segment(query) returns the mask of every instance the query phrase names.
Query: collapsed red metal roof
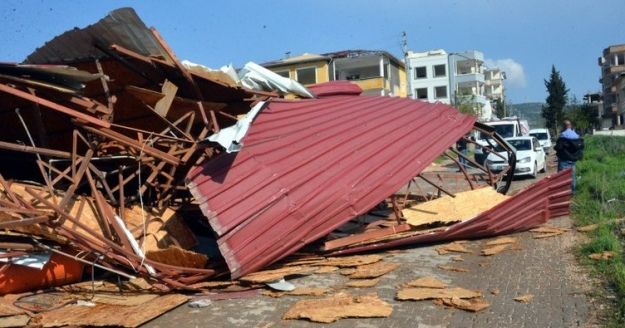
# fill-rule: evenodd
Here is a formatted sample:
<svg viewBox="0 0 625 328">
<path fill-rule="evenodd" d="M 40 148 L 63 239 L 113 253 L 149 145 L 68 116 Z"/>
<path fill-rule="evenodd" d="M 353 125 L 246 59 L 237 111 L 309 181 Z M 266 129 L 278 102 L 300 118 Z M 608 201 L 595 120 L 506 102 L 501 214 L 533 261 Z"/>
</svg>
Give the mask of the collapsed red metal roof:
<svg viewBox="0 0 625 328">
<path fill-rule="evenodd" d="M 552 218 L 568 215 L 570 211 L 569 207 L 572 194 L 571 189 L 571 170 L 568 169 L 547 177 L 529 186 L 510 198 L 470 220 L 455 224 L 444 230 L 425 234 L 410 235 L 402 238 L 349 248 L 331 253 L 331 255 L 342 255 L 389 248 L 413 244 L 421 244 L 466 239 L 482 238 L 528 230 L 546 222 Z"/>
<path fill-rule="evenodd" d="M 272 99 L 256 118 L 243 141 L 244 146 L 240 152 L 222 155 L 195 168 L 187 177 L 189 188 L 218 236 L 218 245 L 233 278 L 255 271 L 296 251 L 303 246 L 324 236 L 353 217 L 364 213 L 398 190 L 427 166 L 446 149 L 472 128 L 475 118 L 460 113 L 451 106 L 397 98 L 345 95 L 339 95 L 320 99 L 289 101 Z"/>
</svg>

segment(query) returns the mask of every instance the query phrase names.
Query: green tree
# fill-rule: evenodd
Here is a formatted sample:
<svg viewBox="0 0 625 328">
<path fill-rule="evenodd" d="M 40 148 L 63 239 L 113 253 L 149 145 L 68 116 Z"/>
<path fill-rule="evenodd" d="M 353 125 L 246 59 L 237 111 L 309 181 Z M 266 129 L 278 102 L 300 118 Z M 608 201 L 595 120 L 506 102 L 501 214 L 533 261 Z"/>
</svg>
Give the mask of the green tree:
<svg viewBox="0 0 625 328">
<path fill-rule="evenodd" d="M 481 116 L 481 109 L 480 105 L 476 100 L 474 95 L 466 95 L 460 94 L 456 92 L 452 101 L 452 105 L 462 113 L 471 115 L 476 117 L 479 119 Z"/>
<path fill-rule="evenodd" d="M 597 125 L 598 121 L 595 110 L 590 104 L 580 104 L 574 95 L 570 102 L 566 108 L 566 114 L 573 124 L 575 128 L 581 131 L 587 131 L 591 129 Z"/>
<path fill-rule="evenodd" d="M 559 71 L 558 72 L 553 64 L 549 80 L 544 80 L 545 86 L 549 95 L 546 99 L 546 103 L 542 109 L 542 116 L 545 120 L 546 127 L 554 131 L 554 135 L 559 135 L 559 123 L 564 119 L 564 109 L 567 103 L 569 89 L 567 89 L 565 83 L 562 78 Z"/>
</svg>

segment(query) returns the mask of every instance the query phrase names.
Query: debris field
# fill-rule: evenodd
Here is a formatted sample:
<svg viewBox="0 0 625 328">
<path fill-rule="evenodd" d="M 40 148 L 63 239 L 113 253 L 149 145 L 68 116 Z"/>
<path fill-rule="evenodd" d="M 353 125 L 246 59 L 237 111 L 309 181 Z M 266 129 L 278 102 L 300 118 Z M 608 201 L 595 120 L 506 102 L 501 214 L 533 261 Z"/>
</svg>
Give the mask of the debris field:
<svg viewBox="0 0 625 328">
<path fill-rule="evenodd" d="M 0 289 L 0 324 L 11 325 L 136 327 L 185 302 L 201 308 L 221 299 L 294 296 L 314 297 L 298 301 L 283 316 L 284 320 L 299 319 L 328 323 L 347 317 L 389 317 L 393 307 L 374 293 L 358 294 L 345 291 L 374 287 L 381 278 L 402 266 L 372 252 L 401 246 L 449 242 L 436 248 L 439 254 L 456 253 L 455 264 L 440 266 L 442 270 L 464 272 L 461 254 L 472 253 L 462 241 L 530 230 L 535 238 L 548 238 L 568 232 L 563 228 L 540 226 L 550 219 L 569 214 L 571 171 L 553 174 L 512 195 L 506 195 L 512 181 L 515 159 L 512 149 L 493 129 L 447 105 L 399 98 L 362 95 L 359 86 L 342 80 L 306 87 L 251 63 L 238 70 L 227 66 L 217 70 L 180 60 L 155 28 L 148 28 L 131 8 L 121 8 L 88 27 L 70 30 L 45 43 L 20 63 L 0 63 Z M 430 302 L 475 313 L 489 307 L 482 292 L 447 284 L 435 277 L 415 277 L 413 281 L 398 282 L 396 300 Z M 467 158 L 476 168 L 467 171 L 459 162 L 454 143 L 472 130 L 480 131 L 509 152 L 510 168 L 497 174 Z M 325 288 L 297 287 L 287 281 L 291 276 L 339 273 L 350 279 L 345 285 Z M 487 258 L 520 247 L 515 237 L 501 237 L 485 243 L 479 253 Z M 458 172 L 433 172 L 425 169 L 441 155 L 457 165 Z M 531 295 L 520 295 L 517 302 L 531 302 Z M 594 254 L 597 259 L 608 258 L 613 254 Z"/>
</svg>

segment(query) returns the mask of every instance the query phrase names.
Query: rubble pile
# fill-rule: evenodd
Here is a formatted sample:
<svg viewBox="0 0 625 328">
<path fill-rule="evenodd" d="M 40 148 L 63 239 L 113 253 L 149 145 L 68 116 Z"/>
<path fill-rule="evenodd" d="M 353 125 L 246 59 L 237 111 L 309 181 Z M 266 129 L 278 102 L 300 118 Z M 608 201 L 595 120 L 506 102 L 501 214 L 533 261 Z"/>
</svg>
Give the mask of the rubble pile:
<svg viewBox="0 0 625 328">
<path fill-rule="evenodd" d="M 142 302 L 160 302 L 167 310 L 188 299 L 172 293 L 168 299 L 155 298 L 158 292 L 221 289 L 243 296 L 259 294 L 257 287 L 266 285 L 289 289 L 286 276 L 338 272 L 350 278 L 347 287 L 362 288 L 377 285 L 379 277 L 397 269 L 399 263 L 383 262 L 379 256 L 333 257 L 404 245 L 490 236 L 529 229 L 567 212 L 570 196 L 568 172 L 549 177 L 515 195 L 503 196 L 510 186 L 515 162 L 512 148 L 490 128 L 448 106 L 390 97 L 361 96 L 360 87 L 344 81 L 306 87 L 251 63 L 237 72 L 231 66 L 215 70 L 179 59 L 155 28 L 147 28 L 130 7 L 116 10 L 93 25 L 68 31 L 43 45 L 20 64 L 0 63 L 0 254 L 0 294 L 16 293 L 75 283 L 100 274 L 141 282 L 152 296 L 138 295 Z M 374 295 L 337 294 L 314 302 L 321 304 L 320 313 L 310 312 L 308 302 L 298 303 L 284 318 L 315 318 L 324 323 L 348 316 L 389 316 L 393 309 Z M 459 153 L 449 146 L 475 128 L 509 152 L 510 168 L 496 175 L 477 163 L 471 173 L 458 161 Z M 437 157 L 444 155 L 459 172 L 433 173 L 426 170 Z M 79 320 L 53 311 L 42 322 L 48 326 L 78 324 Z M 483 309 L 451 293 L 439 296 L 452 306 Z M 325 295 L 327 290 L 291 289 L 269 295 Z M 344 314 L 328 315 L 323 307 L 344 302 Z M 136 327 L 151 317 L 147 317 L 117 324 Z M 92 325 L 102 324 L 107 318 L 93 317 Z M 99 313 L 115 313 L 116 309 L 108 306 Z M 77 307 L 75 311 L 89 313 L 89 308 Z M 369 306 L 380 309 L 371 315 Z M 441 252 L 459 252 L 450 248 Z"/>
</svg>

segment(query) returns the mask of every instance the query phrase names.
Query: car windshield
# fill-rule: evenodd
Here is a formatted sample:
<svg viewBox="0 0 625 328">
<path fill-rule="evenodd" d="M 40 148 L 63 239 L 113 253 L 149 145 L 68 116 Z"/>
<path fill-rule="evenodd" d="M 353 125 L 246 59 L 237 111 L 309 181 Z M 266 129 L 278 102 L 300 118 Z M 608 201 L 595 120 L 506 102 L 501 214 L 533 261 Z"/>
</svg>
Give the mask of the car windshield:
<svg viewBox="0 0 625 328">
<path fill-rule="evenodd" d="M 530 140 L 526 139 L 521 139 L 519 140 L 507 140 L 507 142 L 518 150 L 531 150 L 532 148 L 532 144 Z"/>
<path fill-rule="evenodd" d="M 505 124 L 503 125 L 494 125 L 493 127 L 498 134 L 504 138 L 513 137 L 514 131 L 514 125 L 512 124 Z"/>
<path fill-rule="evenodd" d="M 531 136 L 535 137 L 539 140 L 547 140 L 548 138 L 548 137 L 547 133 L 530 133 Z"/>
</svg>

